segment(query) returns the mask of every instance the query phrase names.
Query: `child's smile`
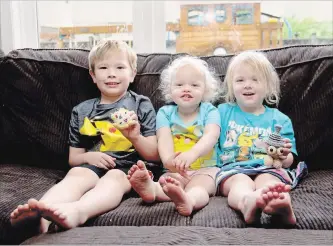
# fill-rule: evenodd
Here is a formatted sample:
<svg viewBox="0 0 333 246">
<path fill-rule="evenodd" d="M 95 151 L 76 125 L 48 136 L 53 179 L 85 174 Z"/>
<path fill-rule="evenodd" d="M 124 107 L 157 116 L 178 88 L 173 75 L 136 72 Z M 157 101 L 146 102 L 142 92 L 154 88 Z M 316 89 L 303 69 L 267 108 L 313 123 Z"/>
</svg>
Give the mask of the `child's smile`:
<svg viewBox="0 0 333 246">
<path fill-rule="evenodd" d="M 185 101 L 189 101 L 194 98 L 193 97 L 191 94 L 186 94 L 188 93 L 184 94 L 180 97 Z"/>
<path fill-rule="evenodd" d="M 105 83 L 108 87 L 113 88 L 117 87 L 120 83 L 118 82 L 107 82 Z"/>
</svg>

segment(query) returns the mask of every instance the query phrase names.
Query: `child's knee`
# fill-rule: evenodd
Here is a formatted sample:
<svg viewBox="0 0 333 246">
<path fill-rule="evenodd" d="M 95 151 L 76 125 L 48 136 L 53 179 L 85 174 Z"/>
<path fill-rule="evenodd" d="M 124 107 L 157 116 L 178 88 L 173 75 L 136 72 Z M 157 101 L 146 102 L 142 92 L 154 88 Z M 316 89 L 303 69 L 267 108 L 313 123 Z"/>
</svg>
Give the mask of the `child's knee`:
<svg viewBox="0 0 333 246">
<path fill-rule="evenodd" d="M 123 181 L 125 180 L 128 181 L 127 176 L 127 175 L 124 171 L 117 169 L 111 169 L 113 170 L 109 170 L 105 175 L 106 178 L 109 178 L 114 180 Z"/>
<path fill-rule="evenodd" d="M 281 183 L 281 180 L 277 177 L 269 173 L 262 173 L 264 174 L 260 174 L 255 178 L 255 182 L 258 183 L 265 183 L 267 185 L 279 183 Z"/>
<path fill-rule="evenodd" d="M 210 176 L 212 175 L 204 174 L 202 174 L 198 175 L 194 175 L 188 183 L 185 188 L 186 192 L 194 187 L 199 187 L 207 192 L 209 196 L 210 196 L 216 193 L 216 186 L 215 177 Z"/>
<path fill-rule="evenodd" d="M 251 178 L 247 175 L 245 174 L 239 173 L 229 177 L 222 181 L 219 185 L 219 193 L 224 196 L 228 196 L 231 189 L 237 187 L 241 186 L 245 188 L 243 189 L 250 189 L 254 190 L 255 188 L 255 184 Z"/>
<path fill-rule="evenodd" d="M 116 169 L 111 169 L 113 170 L 110 170 L 103 176 L 99 182 L 103 183 L 103 185 L 115 187 L 117 187 L 117 188 L 119 192 L 128 193 L 131 189 L 131 185 L 124 171 Z"/>
<path fill-rule="evenodd" d="M 64 179 L 64 180 L 75 179 L 75 180 L 80 179 L 87 180 L 95 182 L 97 182 L 99 178 L 97 174 L 91 170 L 87 168 L 77 167 L 74 168 L 71 168 L 68 172 Z"/>
</svg>

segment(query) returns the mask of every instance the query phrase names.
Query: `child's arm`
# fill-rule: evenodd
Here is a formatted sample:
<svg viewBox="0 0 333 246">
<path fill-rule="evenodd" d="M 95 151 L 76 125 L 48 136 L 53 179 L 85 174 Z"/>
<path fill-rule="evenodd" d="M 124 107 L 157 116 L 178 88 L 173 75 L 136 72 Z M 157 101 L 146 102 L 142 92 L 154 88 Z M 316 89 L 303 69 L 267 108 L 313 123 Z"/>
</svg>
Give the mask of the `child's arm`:
<svg viewBox="0 0 333 246">
<path fill-rule="evenodd" d="M 152 161 L 160 161 L 157 148 L 157 142 L 156 135 L 148 136 L 146 137 L 141 134 L 140 130 L 140 126 L 137 114 L 136 115 L 134 111 L 130 111 L 130 119 L 132 123 L 128 128 L 121 130 L 122 134 L 131 142 L 136 150 L 145 160 Z"/>
<path fill-rule="evenodd" d="M 157 130 L 157 138 L 159 155 L 164 166 L 166 168 L 173 172 L 177 172 L 177 170 L 174 165 L 173 163 L 173 159 L 181 153 L 174 153 L 174 147 L 171 130 L 169 127 L 162 127 Z"/>
<path fill-rule="evenodd" d="M 220 126 L 215 124 L 209 124 L 205 126 L 205 127 L 203 135 L 199 141 L 195 145 L 191 150 L 193 154 L 196 153 L 197 157 L 196 159 L 207 154 L 213 149 L 219 138 L 220 134 Z"/>
<path fill-rule="evenodd" d="M 132 143 L 135 148 L 138 152 L 145 160 L 152 161 L 159 161 L 160 159 L 158 154 L 157 145 L 157 140 L 156 136 L 151 136 L 145 137 L 140 134 L 140 135 L 137 136 L 137 138 L 131 139 L 129 139 Z"/>
<path fill-rule="evenodd" d="M 104 153 L 100 152 L 86 152 L 85 148 L 80 148 L 70 147 L 69 152 L 69 163 L 71 167 L 73 167 L 86 163 L 108 170 L 114 168 L 116 164 L 114 162 L 116 159 Z"/>
<path fill-rule="evenodd" d="M 288 168 L 293 164 L 294 160 L 293 154 L 291 152 L 292 145 L 290 141 L 290 139 L 286 138 L 284 139 L 285 143 L 283 150 L 283 154 L 280 158 L 282 163 L 282 165 L 284 168 Z"/>
<path fill-rule="evenodd" d="M 293 154 L 297 155 L 296 144 L 295 136 L 293 128 L 292 123 L 289 117 L 285 116 L 286 118 L 283 124 L 282 123 L 281 136 L 284 138 L 285 144 L 283 149 L 283 153 L 282 158 L 280 158 L 282 162 L 282 166 L 285 168 L 289 168 L 293 163 L 294 162 L 294 158 Z"/>
<path fill-rule="evenodd" d="M 176 166 L 177 164 L 177 169 L 179 169 L 179 171 L 184 171 L 188 169 L 190 165 L 198 159 L 198 158 L 203 156 L 209 153 L 213 149 L 219 138 L 220 134 L 220 126 L 216 124 L 209 124 L 205 126 L 205 127 L 203 135 L 200 139 L 189 151 L 181 153 L 180 155 L 175 158 Z"/>
</svg>

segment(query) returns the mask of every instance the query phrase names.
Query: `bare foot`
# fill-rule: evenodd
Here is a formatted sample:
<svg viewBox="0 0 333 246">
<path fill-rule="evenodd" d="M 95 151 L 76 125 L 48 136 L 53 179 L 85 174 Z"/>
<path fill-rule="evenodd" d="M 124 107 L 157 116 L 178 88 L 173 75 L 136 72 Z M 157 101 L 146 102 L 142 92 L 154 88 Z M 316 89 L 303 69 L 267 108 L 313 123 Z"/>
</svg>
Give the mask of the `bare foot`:
<svg viewBox="0 0 333 246">
<path fill-rule="evenodd" d="M 51 205 L 43 204 L 44 208 L 41 212 L 41 216 L 47 220 L 52 221 L 62 228 L 66 229 L 70 229 L 78 226 L 86 222 L 87 218 L 87 217 L 82 215 L 79 210 L 75 205 L 75 203 L 65 203 L 61 204 L 57 204 Z"/>
<path fill-rule="evenodd" d="M 155 201 L 156 197 L 154 185 L 155 185 L 149 174 L 149 172 L 146 168 L 145 164 L 141 161 L 137 161 L 137 165 L 133 165 L 128 172 L 127 176 L 132 187 L 139 195 L 142 199 L 143 201 L 148 202 L 150 203 Z"/>
<path fill-rule="evenodd" d="M 33 206 L 30 206 L 38 202 L 37 200 L 33 199 L 29 199 L 28 203 L 27 203 L 23 205 L 19 205 L 10 215 L 10 221 L 12 226 L 14 226 L 33 220 L 40 219 L 40 215 L 38 210 Z"/>
<path fill-rule="evenodd" d="M 244 217 L 244 219 L 247 224 L 251 224 L 259 220 L 261 216 L 262 211 L 266 204 L 265 200 L 262 197 L 262 191 L 258 190 L 244 197 L 239 206 L 242 213 Z"/>
<path fill-rule="evenodd" d="M 278 184 L 271 185 L 264 189 L 263 190 L 263 194 L 262 196 L 265 201 L 266 205 L 263 210 L 264 213 L 274 215 L 276 214 L 281 215 L 284 222 L 285 223 L 289 225 L 295 225 L 296 223 L 296 217 L 295 217 L 291 203 L 291 199 L 289 193 L 291 189 L 290 185 L 288 185 L 281 183 L 276 183 Z"/>
<path fill-rule="evenodd" d="M 49 227 L 51 223 L 52 222 L 48 221 L 41 217 L 41 210 L 42 212 L 45 208 L 45 206 L 44 202 L 38 201 L 34 199 L 30 199 L 28 202 L 29 206 L 30 206 L 31 210 L 38 211 L 38 213 L 40 221 L 39 229 L 39 233 L 45 233 L 47 232 Z"/>
<path fill-rule="evenodd" d="M 182 215 L 187 216 L 191 215 L 193 210 L 194 204 L 194 202 L 190 200 L 183 188 L 181 186 L 180 182 L 170 177 L 162 177 L 158 180 L 161 185 L 165 193 L 175 204 L 177 211 Z"/>
</svg>

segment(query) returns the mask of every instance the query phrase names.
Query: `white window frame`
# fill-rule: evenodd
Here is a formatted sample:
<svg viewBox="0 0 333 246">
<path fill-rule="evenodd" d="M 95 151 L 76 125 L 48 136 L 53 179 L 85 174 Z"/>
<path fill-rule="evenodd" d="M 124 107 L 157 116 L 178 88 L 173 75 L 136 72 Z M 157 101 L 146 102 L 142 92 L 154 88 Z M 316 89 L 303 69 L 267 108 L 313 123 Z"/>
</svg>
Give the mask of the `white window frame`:
<svg viewBox="0 0 333 246">
<path fill-rule="evenodd" d="M 6 54 L 13 49 L 29 48 L 39 48 L 39 28 L 37 14 L 37 0 L 31 0 L 27 1 L 0 1 L 0 46 Z M 134 48 L 137 53 L 163 53 L 166 51 L 165 36 L 166 29 L 164 1 L 133 1 L 133 40 Z"/>
<path fill-rule="evenodd" d="M 157 52 L 162 53 L 166 52 L 166 27 L 165 16 L 164 1 L 133 1 L 133 47 L 136 52 L 141 53 L 155 53 Z"/>
<path fill-rule="evenodd" d="M 13 49 L 26 48 L 38 48 L 39 33 L 38 29 L 37 10 L 37 0 L 30 1 L 1 1 L 1 6 L 0 10 L 1 18 L 1 45 L 6 53 Z"/>
<path fill-rule="evenodd" d="M 11 9 L 11 1 L 0 1 L 0 48 L 4 51 L 2 52 L 8 53 L 13 47 L 13 42 L 12 25 L 10 9 Z"/>
</svg>

